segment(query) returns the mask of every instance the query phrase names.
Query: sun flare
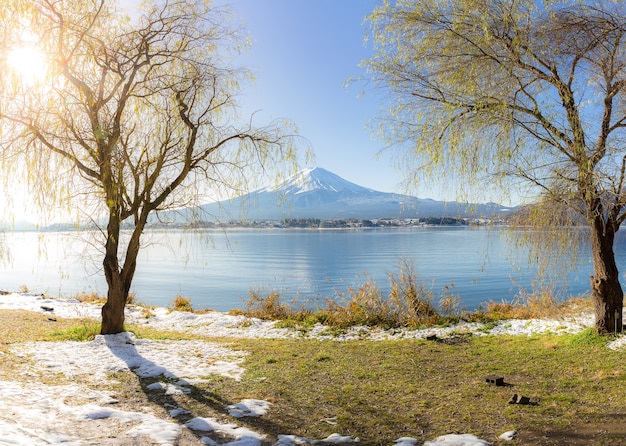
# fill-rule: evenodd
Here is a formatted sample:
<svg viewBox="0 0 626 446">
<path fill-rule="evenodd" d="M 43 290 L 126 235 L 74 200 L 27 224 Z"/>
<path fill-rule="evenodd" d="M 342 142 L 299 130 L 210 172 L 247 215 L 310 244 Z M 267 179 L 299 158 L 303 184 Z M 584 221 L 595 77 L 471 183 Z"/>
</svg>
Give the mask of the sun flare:
<svg viewBox="0 0 626 446">
<path fill-rule="evenodd" d="M 46 65 L 43 53 L 33 46 L 22 46 L 11 49 L 7 57 L 7 61 L 9 66 L 20 81 L 26 84 L 31 85 L 35 83 L 43 78 L 46 70 Z"/>
</svg>

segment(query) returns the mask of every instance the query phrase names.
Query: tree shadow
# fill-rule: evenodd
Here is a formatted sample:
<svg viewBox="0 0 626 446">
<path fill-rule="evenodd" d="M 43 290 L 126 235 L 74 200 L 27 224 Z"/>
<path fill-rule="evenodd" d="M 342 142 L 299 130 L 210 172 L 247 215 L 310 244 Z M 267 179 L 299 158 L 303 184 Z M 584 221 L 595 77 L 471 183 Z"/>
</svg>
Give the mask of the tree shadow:
<svg viewBox="0 0 626 446">
<path fill-rule="evenodd" d="M 191 429 L 186 425 L 190 420 L 202 416 L 194 412 L 192 406 L 180 400 L 187 398 L 209 409 L 217 415 L 208 416 L 211 418 L 228 418 L 230 423 L 244 428 L 248 428 L 268 437 L 276 438 L 278 434 L 285 433 L 285 429 L 280 425 L 261 417 L 248 417 L 234 418 L 229 413 L 228 406 L 234 405 L 234 402 L 224 398 L 217 393 L 204 389 L 189 382 L 183 376 L 178 376 L 166 368 L 157 364 L 141 355 L 137 350 L 133 338 L 127 332 L 116 335 L 105 335 L 105 343 L 112 353 L 126 363 L 129 369 L 137 378 L 142 390 L 149 401 L 162 407 L 170 415 L 171 419 L 184 427 L 197 438 L 209 437 L 218 442 L 230 442 L 236 440 L 231 436 L 216 431 Z M 268 439 L 263 440 L 258 439 L 259 444 L 275 444 Z M 167 388 L 159 388 L 153 385 L 158 382 L 165 383 Z M 119 337 L 125 335 L 125 342 L 120 342 Z M 238 438 L 255 438 L 244 435 Z"/>
</svg>

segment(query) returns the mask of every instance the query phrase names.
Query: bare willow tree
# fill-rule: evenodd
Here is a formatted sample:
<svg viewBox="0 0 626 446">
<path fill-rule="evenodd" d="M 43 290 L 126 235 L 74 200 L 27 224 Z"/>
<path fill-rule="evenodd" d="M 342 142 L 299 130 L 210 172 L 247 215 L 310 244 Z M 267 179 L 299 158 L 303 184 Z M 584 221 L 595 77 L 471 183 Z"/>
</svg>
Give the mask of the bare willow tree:
<svg viewBox="0 0 626 446">
<path fill-rule="evenodd" d="M 27 82 L 23 79 L 4 81 L 2 119 L 20 128 L 19 139 L 27 148 L 28 163 L 40 175 L 47 171 L 53 176 L 60 176 L 67 195 L 89 197 L 80 201 L 82 206 L 89 205 L 95 222 L 102 222 L 104 253 L 103 268 L 108 288 L 107 300 L 102 309 L 102 334 L 116 333 L 124 330 L 124 311 L 136 267 L 141 237 L 152 213 L 185 205 L 204 190 L 239 187 L 252 167 L 268 170 L 295 161 L 293 140 L 281 124 L 256 129 L 249 120 L 237 126 L 235 94 L 245 72 L 229 68 L 225 56 L 237 49 L 241 41 L 236 29 L 228 27 L 225 11 L 213 8 L 203 1 L 173 0 L 158 1 L 126 18 L 111 0 L 31 0 L 29 7 L 19 7 L 20 16 L 13 17 L 13 32 L 2 35 L 4 47 L 20 45 L 26 31 L 46 59 L 46 76 Z"/>
<path fill-rule="evenodd" d="M 563 223 L 561 216 L 578 214 L 588 226 L 593 262 L 591 285 L 598 331 L 605 333 L 622 328 L 623 296 L 613 249 L 615 235 L 625 218 L 626 193 L 624 183 L 626 172 L 625 138 L 626 120 L 626 10 L 622 2 L 543 1 L 527 0 L 387 0 L 369 16 L 376 54 L 365 62 L 374 80 L 387 91 L 391 101 L 390 113 L 381 120 L 384 136 L 405 149 L 412 162 L 411 174 L 433 173 L 468 185 L 484 184 L 485 180 L 505 189 L 525 183 L 538 199 L 534 222 L 541 220 Z M 559 214 L 554 219 L 545 212 Z"/>
</svg>

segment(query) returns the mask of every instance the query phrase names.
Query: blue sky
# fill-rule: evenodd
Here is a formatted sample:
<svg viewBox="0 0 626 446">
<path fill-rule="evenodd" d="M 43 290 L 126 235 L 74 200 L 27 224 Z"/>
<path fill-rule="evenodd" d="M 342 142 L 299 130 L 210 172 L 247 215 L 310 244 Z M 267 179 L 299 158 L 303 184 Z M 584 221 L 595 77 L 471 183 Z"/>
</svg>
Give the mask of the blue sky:
<svg viewBox="0 0 626 446">
<path fill-rule="evenodd" d="M 374 135 L 375 120 L 384 110 L 382 93 L 364 82 L 357 82 L 346 88 L 346 80 L 366 74 L 360 63 L 373 55 L 372 43 L 364 43 L 369 26 L 365 19 L 384 0 L 214 0 L 221 4 L 227 4 L 235 16 L 235 23 L 244 23 L 253 45 L 238 61 L 257 75 L 255 85 L 244 88 L 244 95 L 241 99 L 244 111 L 249 113 L 259 110 L 259 124 L 276 118 L 290 118 L 299 128 L 300 134 L 309 140 L 315 156 L 315 165 L 331 171 L 351 182 L 380 191 L 404 193 L 420 197 L 446 201 L 463 200 L 482 202 L 494 201 L 509 205 L 523 201 L 516 191 L 502 191 L 496 187 L 461 191 L 461 185 L 450 179 L 446 182 L 421 178 L 418 185 L 408 190 L 401 185 L 407 178 L 392 164 L 403 156 L 399 149 L 384 149 L 384 143 Z"/>
<path fill-rule="evenodd" d="M 363 20 L 379 2 L 374 0 L 224 0 L 236 17 L 236 22 L 244 22 L 253 44 L 237 62 L 246 66 L 255 74 L 256 80 L 253 86 L 246 86 L 240 101 L 247 112 L 259 110 L 258 123 L 272 119 L 289 118 L 298 126 L 300 134 L 308 140 L 315 155 L 315 165 L 329 170 L 348 180 L 363 186 L 386 192 L 401 192 L 399 172 L 393 169 L 388 154 L 378 159 L 377 154 L 383 146 L 381 141 L 375 139 L 368 124 L 381 109 L 372 91 L 362 91 L 365 86 L 362 82 L 345 87 L 347 79 L 364 73 L 359 63 L 371 55 L 371 45 L 365 45 L 364 38 L 367 27 Z"/>
</svg>

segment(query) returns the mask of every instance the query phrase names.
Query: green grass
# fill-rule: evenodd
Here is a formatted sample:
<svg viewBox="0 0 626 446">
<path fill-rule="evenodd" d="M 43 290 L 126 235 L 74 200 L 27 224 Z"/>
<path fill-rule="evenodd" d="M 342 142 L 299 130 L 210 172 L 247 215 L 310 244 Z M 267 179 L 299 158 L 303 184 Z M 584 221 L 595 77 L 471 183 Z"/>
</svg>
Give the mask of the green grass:
<svg viewBox="0 0 626 446">
<path fill-rule="evenodd" d="M 84 320 L 79 324 L 71 326 L 65 329 L 54 331 L 51 335 L 52 340 L 67 341 L 91 341 L 100 333 L 101 327 L 101 323 L 91 320 Z"/>
<path fill-rule="evenodd" d="M 312 438 L 322 438 L 334 432 L 360 437 L 365 444 L 392 444 L 395 439 L 406 435 L 424 441 L 446 433 L 472 433 L 491 441 L 506 430 L 516 429 L 522 432 L 557 431 L 580 425 L 604 424 L 623 414 L 621 401 L 626 387 L 626 369 L 622 353 L 613 352 L 599 342 L 578 342 L 590 334 L 572 336 L 502 337 L 477 337 L 456 345 L 423 341 L 358 341 L 341 343 L 303 340 L 236 341 L 235 346 L 251 353 L 243 364 L 247 372 L 242 383 L 224 382 L 211 389 L 227 398 L 248 395 L 275 402 L 265 418 L 267 422 L 287 424 L 290 432 Z M 514 393 L 530 397 L 536 405 L 512 405 L 507 402 Z M 485 377 L 492 374 L 502 375 L 510 386 L 498 387 L 485 383 Z M 319 421 L 336 418 L 337 426 Z"/>
</svg>

